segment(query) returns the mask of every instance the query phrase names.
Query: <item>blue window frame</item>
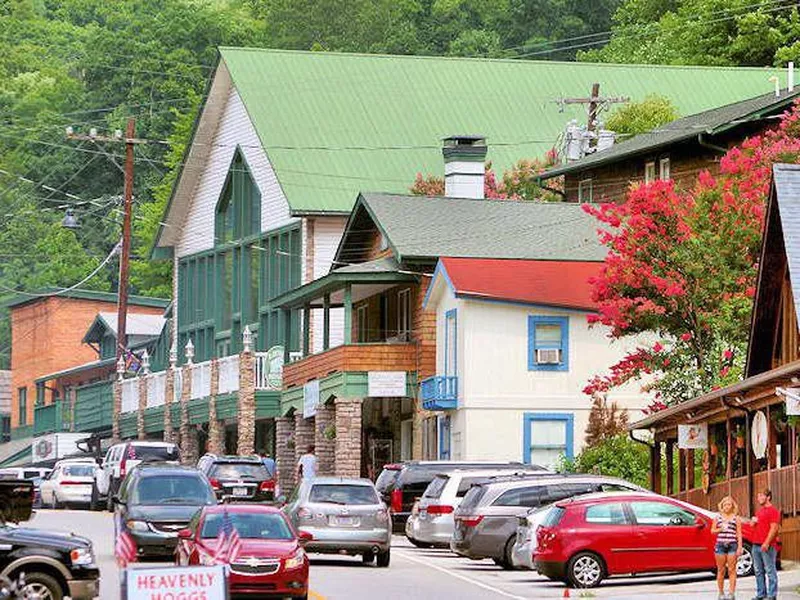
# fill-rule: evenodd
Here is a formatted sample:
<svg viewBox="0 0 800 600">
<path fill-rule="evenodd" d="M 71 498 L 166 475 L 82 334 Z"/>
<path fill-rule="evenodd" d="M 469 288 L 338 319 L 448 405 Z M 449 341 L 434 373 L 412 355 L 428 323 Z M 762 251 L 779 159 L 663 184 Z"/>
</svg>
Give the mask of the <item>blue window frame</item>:
<svg viewBox="0 0 800 600">
<path fill-rule="evenodd" d="M 557 371 L 569 371 L 569 318 L 554 316 L 538 316 L 530 315 L 528 319 L 528 370 Z"/>
<path fill-rule="evenodd" d="M 557 467 L 559 457 L 563 455 L 570 460 L 574 457 L 573 447 L 574 439 L 574 413 L 547 413 L 523 413 L 523 459 L 525 463 L 533 463 L 548 467 Z"/>
<path fill-rule="evenodd" d="M 458 367 L 457 360 L 458 356 L 457 351 L 457 309 L 451 309 L 445 313 L 445 344 L 444 367 L 444 372 L 445 376 L 457 376 L 458 372 Z"/>
</svg>

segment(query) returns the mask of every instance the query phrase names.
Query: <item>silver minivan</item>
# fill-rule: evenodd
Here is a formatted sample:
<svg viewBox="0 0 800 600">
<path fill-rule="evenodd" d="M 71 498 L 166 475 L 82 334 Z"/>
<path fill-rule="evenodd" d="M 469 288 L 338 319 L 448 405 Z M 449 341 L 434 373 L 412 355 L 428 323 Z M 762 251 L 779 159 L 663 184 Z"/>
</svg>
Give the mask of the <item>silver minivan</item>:
<svg viewBox="0 0 800 600">
<path fill-rule="evenodd" d="M 304 480 L 296 489 L 283 510 L 291 520 L 296 529 L 310 532 L 314 537 L 305 547 L 307 552 L 354 555 L 361 555 L 364 563 L 369 564 L 376 560 L 379 567 L 388 567 L 390 561 L 391 525 L 388 508 L 380 499 L 373 483 L 367 479 L 355 479 L 331 477 L 320 477 L 310 480 Z"/>
</svg>

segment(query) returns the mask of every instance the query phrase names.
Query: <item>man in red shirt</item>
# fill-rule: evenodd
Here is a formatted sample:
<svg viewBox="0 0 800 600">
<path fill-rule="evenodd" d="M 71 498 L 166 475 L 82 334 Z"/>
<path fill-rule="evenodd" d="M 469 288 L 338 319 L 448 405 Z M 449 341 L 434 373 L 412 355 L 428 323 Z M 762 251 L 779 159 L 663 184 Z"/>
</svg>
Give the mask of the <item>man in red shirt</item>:
<svg viewBox="0 0 800 600">
<path fill-rule="evenodd" d="M 756 595 L 754 600 L 776 600 L 778 585 L 777 579 L 776 560 L 777 551 L 776 541 L 780 526 L 781 513 L 771 502 L 772 496 L 771 491 L 767 489 L 757 494 L 757 500 L 760 507 L 757 511 L 754 518 L 755 524 L 753 535 L 752 555 L 754 562 L 756 581 Z M 767 588 L 767 578 L 769 583 Z"/>
</svg>

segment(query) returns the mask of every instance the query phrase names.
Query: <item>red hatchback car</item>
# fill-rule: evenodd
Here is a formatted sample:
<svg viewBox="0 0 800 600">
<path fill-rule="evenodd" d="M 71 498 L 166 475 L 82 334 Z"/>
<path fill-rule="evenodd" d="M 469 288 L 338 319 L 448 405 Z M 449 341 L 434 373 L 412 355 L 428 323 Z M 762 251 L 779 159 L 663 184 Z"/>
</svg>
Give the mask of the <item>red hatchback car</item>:
<svg viewBox="0 0 800 600">
<path fill-rule="evenodd" d="M 711 532 L 713 513 L 683 502 L 654 494 L 620 492 L 588 495 L 554 503 L 536 532 L 537 546 L 534 561 L 537 571 L 551 579 L 563 581 L 574 587 L 584 588 L 595 587 L 605 578 L 614 575 L 662 572 L 715 571 L 714 554 L 715 537 Z M 751 528 L 749 523 L 742 529 L 745 547 L 736 569 L 740 575 L 752 574 L 752 559 L 748 545 Z"/>
<path fill-rule="evenodd" d="M 230 564 L 229 589 L 231 595 L 255 595 L 260 598 L 308 598 L 309 560 L 302 546 L 312 538 L 306 531 L 297 533 L 281 511 L 270 506 L 241 504 L 203 507 L 191 520 L 188 527 L 178 533 L 179 542 L 176 551 L 176 565 L 194 565 L 211 563 L 223 518 L 223 513 L 227 512 L 241 539 L 241 552 Z"/>
</svg>

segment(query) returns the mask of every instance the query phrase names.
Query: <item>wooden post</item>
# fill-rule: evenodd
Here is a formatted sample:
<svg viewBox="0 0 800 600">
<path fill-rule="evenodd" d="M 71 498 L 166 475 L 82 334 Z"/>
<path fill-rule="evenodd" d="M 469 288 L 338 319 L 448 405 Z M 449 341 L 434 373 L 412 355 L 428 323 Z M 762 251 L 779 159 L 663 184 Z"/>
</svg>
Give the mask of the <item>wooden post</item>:
<svg viewBox="0 0 800 600">
<path fill-rule="evenodd" d="M 660 494 L 662 490 L 661 473 L 661 442 L 656 441 L 651 451 L 652 464 L 651 473 L 651 489 L 656 493 Z"/>
<path fill-rule="evenodd" d="M 310 352 L 311 310 L 310 305 L 306 304 L 303 310 L 303 340 L 302 347 L 303 357 L 309 356 Z"/>
<path fill-rule="evenodd" d="M 349 283 L 344 289 L 344 345 L 348 345 L 352 343 L 352 288 Z"/>
<path fill-rule="evenodd" d="M 289 310 L 285 309 L 282 311 L 284 323 L 284 364 L 288 364 L 290 361 L 291 335 L 291 311 Z"/>
<path fill-rule="evenodd" d="M 679 472 L 678 474 L 679 478 L 679 492 L 683 493 L 688 490 L 687 483 L 687 479 L 686 450 L 678 448 L 678 452 Z"/>
<path fill-rule="evenodd" d="M 674 484 L 673 475 L 674 471 L 673 452 L 673 444 L 671 440 L 667 440 L 665 444 L 666 460 L 666 494 L 669 496 L 673 495 L 674 491 Z"/>
<path fill-rule="evenodd" d="M 325 294 L 323 298 L 323 351 L 328 349 L 330 346 L 330 294 Z"/>
<path fill-rule="evenodd" d="M 735 450 L 735 446 L 732 443 L 732 433 L 730 416 L 729 415 L 726 419 L 726 475 L 728 486 L 728 496 L 732 495 L 732 468 L 733 454 Z"/>
<path fill-rule="evenodd" d="M 687 491 L 695 487 L 695 463 L 694 450 L 689 448 L 686 452 L 687 484 Z"/>
</svg>

